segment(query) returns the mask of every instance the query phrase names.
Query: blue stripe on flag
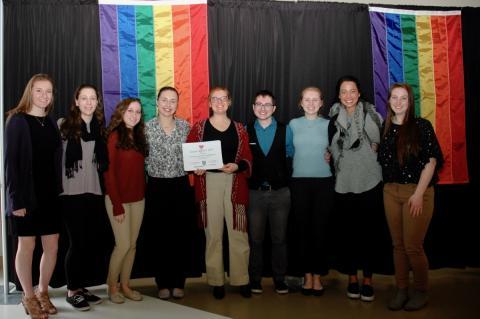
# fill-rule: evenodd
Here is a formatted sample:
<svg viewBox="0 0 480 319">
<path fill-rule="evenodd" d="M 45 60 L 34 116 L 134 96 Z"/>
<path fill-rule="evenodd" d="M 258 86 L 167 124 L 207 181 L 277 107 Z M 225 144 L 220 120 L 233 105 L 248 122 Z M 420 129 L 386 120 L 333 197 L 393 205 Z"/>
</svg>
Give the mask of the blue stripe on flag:
<svg viewBox="0 0 480 319">
<path fill-rule="evenodd" d="M 119 47 L 121 83 L 121 95 L 122 99 L 129 97 L 138 97 L 137 70 L 136 34 L 135 29 L 135 7 L 133 6 L 119 5 L 117 10 L 118 14 L 118 27 Z"/>
<path fill-rule="evenodd" d="M 400 15 L 396 14 L 385 14 L 387 29 L 387 50 L 388 54 L 389 76 L 389 85 L 398 82 L 404 82 L 403 71 L 403 64 L 402 41 L 402 35 L 401 28 Z"/>
</svg>

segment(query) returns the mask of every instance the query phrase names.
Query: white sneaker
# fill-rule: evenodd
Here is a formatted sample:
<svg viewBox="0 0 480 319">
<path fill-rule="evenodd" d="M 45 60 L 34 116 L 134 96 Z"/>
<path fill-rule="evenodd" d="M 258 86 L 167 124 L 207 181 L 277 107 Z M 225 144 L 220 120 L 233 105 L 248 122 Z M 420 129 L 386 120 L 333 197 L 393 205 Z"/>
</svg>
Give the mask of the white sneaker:
<svg viewBox="0 0 480 319">
<path fill-rule="evenodd" d="M 174 288 L 172 294 L 173 298 L 178 299 L 179 299 L 183 298 L 185 294 L 184 295 L 184 290 L 180 288 Z"/>
<path fill-rule="evenodd" d="M 170 299 L 171 295 L 170 290 L 165 288 L 164 289 L 160 289 L 158 293 L 158 297 L 163 300 L 167 300 Z"/>
</svg>

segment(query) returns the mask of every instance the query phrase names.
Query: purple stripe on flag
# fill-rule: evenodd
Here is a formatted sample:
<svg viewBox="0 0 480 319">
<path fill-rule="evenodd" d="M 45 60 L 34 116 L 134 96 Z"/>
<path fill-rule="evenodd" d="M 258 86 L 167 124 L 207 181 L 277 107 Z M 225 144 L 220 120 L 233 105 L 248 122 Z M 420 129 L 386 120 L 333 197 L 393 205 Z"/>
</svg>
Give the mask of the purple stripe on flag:
<svg viewBox="0 0 480 319">
<path fill-rule="evenodd" d="M 113 5 L 100 5 L 99 11 L 100 21 L 101 47 L 102 71 L 102 77 L 103 95 L 105 116 L 107 123 L 108 123 L 117 103 L 120 101 L 120 81 L 119 70 L 118 42 L 117 19 L 117 7 Z"/>
<path fill-rule="evenodd" d="M 384 118 L 386 114 L 386 105 L 389 87 L 387 57 L 386 34 L 385 19 L 384 14 L 380 12 L 370 12 L 372 44 L 372 49 L 374 68 L 374 79 L 375 105 L 378 111 Z"/>
</svg>

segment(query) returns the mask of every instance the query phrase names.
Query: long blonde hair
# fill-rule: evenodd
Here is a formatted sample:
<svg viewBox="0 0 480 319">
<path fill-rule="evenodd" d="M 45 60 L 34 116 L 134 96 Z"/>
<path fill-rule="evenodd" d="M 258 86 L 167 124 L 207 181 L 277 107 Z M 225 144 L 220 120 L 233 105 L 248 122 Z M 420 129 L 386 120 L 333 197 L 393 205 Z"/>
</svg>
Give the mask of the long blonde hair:
<svg viewBox="0 0 480 319">
<path fill-rule="evenodd" d="M 35 82 L 40 81 L 49 81 L 52 85 L 52 89 L 54 86 L 54 81 L 49 75 L 45 74 L 34 74 L 27 83 L 24 90 L 23 94 L 19 102 L 16 107 L 10 110 L 6 114 L 8 116 L 19 113 L 27 113 L 31 111 L 32 107 L 32 92 Z M 53 108 L 54 98 L 54 94 L 52 94 L 52 98 L 50 103 L 47 107 L 46 110 L 47 115 Z"/>
</svg>

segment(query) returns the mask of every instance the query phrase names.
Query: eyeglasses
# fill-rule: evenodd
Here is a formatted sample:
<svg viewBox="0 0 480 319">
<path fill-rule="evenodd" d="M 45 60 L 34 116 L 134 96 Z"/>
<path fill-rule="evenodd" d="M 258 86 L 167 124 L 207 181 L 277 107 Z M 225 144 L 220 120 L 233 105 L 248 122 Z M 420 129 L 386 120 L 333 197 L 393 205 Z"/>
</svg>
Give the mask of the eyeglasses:
<svg viewBox="0 0 480 319">
<path fill-rule="evenodd" d="M 214 104 L 217 103 L 223 103 L 228 101 L 229 100 L 228 96 L 224 96 L 220 97 L 212 97 L 210 98 L 210 102 Z"/>
<path fill-rule="evenodd" d="M 260 109 L 262 108 L 266 110 L 273 109 L 274 106 L 273 105 L 269 103 L 263 104 L 259 103 L 255 103 L 254 106 L 255 108 Z"/>
<path fill-rule="evenodd" d="M 177 104 L 177 100 L 175 99 L 169 99 L 171 100 L 164 98 L 157 100 L 160 102 L 158 103 L 165 104 L 173 104 L 173 105 Z"/>
</svg>

